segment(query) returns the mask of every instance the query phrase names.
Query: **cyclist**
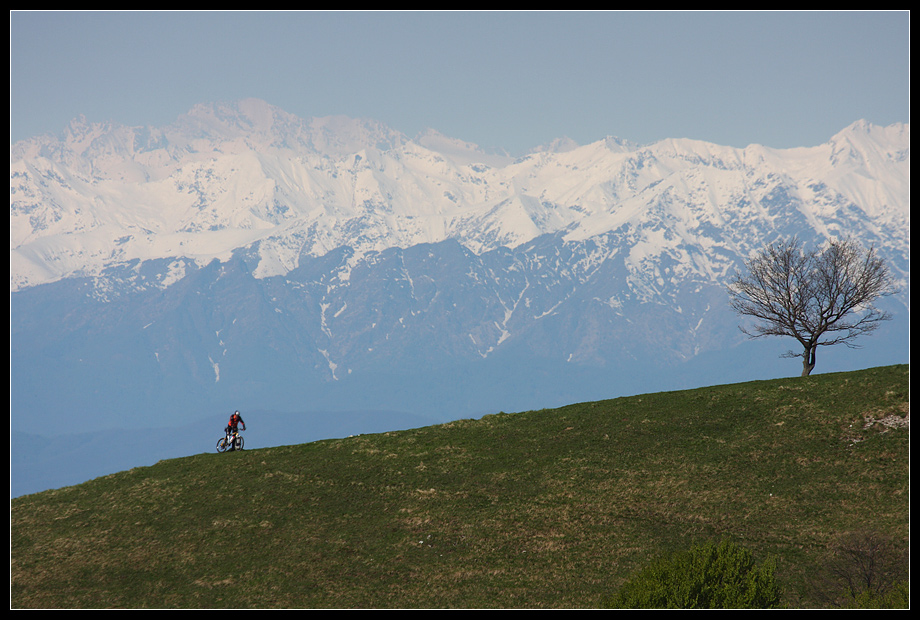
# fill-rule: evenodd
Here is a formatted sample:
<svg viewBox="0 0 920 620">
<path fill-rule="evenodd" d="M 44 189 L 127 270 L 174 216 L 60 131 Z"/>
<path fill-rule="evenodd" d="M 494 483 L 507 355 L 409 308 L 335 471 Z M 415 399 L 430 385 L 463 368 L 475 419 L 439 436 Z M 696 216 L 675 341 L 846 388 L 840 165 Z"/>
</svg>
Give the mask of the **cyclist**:
<svg viewBox="0 0 920 620">
<path fill-rule="evenodd" d="M 246 430 L 245 422 L 243 420 L 238 410 L 231 415 L 231 416 L 225 431 L 228 441 L 231 441 L 231 435 L 237 432 L 238 428 L 238 425 L 242 425 L 242 430 Z M 231 444 L 231 450 L 235 450 L 235 446 Z"/>
</svg>

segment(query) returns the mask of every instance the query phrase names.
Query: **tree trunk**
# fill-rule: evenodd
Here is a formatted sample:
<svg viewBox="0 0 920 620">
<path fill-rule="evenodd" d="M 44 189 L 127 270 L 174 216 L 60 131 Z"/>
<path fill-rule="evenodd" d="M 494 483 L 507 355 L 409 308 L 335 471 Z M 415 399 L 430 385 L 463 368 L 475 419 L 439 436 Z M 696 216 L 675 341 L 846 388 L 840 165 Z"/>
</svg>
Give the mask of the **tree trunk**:
<svg viewBox="0 0 920 620">
<path fill-rule="evenodd" d="M 807 347 L 803 355 L 803 365 L 802 376 L 808 376 L 816 365 L 816 355 L 817 345 L 812 345 Z"/>
</svg>

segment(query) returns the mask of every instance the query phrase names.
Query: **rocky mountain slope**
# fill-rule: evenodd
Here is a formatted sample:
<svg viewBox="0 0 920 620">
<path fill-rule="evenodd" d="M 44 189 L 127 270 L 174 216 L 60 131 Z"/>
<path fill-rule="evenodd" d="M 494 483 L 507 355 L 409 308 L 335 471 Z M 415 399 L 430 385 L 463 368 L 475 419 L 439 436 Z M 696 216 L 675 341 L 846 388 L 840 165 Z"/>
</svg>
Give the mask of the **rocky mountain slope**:
<svg viewBox="0 0 920 620">
<path fill-rule="evenodd" d="M 679 138 L 642 146 L 610 137 L 584 146 L 561 143 L 512 160 L 432 132 L 411 139 L 372 121 L 337 118 L 302 120 L 255 99 L 234 104 L 198 106 L 166 128 L 122 127 L 75 121 L 62 136 L 43 136 L 11 146 L 11 409 L 13 429 L 39 433 L 62 427 L 75 411 L 94 429 L 134 428 L 153 419 L 176 425 L 214 411 L 401 410 L 436 420 L 700 384 L 797 373 L 794 362 L 777 360 L 790 343 L 746 343 L 727 305 L 724 283 L 753 251 L 791 234 L 810 244 L 845 235 L 880 249 L 904 292 L 886 301 L 895 316 L 855 359 L 846 350 L 819 360 L 817 372 L 907 361 L 909 314 L 909 125 L 880 127 L 857 121 L 820 146 L 781 150 L 752 145 L 743 150 Z"/>
</svg>

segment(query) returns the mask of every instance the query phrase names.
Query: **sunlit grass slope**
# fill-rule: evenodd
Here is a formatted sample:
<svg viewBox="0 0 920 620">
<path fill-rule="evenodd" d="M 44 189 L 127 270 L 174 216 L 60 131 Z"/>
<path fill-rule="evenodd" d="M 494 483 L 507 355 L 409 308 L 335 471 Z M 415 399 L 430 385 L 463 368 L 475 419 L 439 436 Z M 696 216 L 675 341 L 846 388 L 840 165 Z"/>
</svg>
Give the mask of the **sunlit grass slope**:
<svg viewBox="0 0 920 620">
<path fill-rule="evenodd" d="M 843 533 L 870 530 L 908 545 L 909 499 L 909 429 L 883 423 L 884 419 L 909 420 L 909 366 L 894 366 L 855 372 L 719 386 L 578 404 L 557 409 L 493 415 L 418 429 L 225 454 L 206 453 L 103 477 L 80 485 L 11 500 L 11 603 L 12 607 L 292 608 L 595 608 L 620 584 L 654 557 L 707 540 L 731 538 L 761 558 L 775 554 L 786 606 L 815 606 L 809 578 L 819 573 L 835 540 Z"/>
</svg>

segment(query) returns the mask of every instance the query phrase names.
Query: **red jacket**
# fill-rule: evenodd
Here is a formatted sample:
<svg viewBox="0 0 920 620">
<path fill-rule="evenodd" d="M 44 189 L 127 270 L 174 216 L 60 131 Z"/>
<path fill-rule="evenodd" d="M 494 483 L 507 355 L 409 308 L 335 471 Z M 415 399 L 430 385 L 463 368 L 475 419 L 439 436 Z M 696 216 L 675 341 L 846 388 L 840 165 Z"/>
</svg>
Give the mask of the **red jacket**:
<svg viewBox="0 0 920 620">
<path fill-rule="evenodd" d="M 228 425 L 231 429 L 236 430 L 238 424 L 242 424 L 245 431 L 245 423 L 242 418 L 238 413 L 234 413 L 230 418 Z"/>
</svg>

